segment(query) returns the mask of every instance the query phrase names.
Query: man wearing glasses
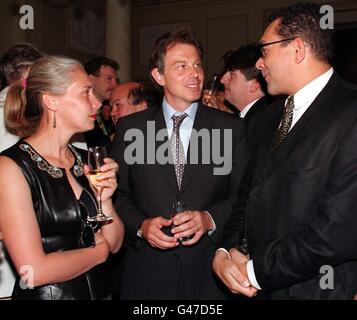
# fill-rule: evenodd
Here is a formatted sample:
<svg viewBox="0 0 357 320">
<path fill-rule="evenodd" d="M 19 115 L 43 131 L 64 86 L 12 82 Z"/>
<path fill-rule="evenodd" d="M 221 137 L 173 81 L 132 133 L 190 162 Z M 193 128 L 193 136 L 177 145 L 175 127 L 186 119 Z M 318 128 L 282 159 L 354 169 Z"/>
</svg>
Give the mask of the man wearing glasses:
<svg viewBox="0 0 357 320">
<path fill-rule="evenodd" d="M 251 297 L 257 295 L 265 299 L 352 299 L 357 289 L 357 231 L 357 93 L 356 88 L 340 79 L 329 63 L 333 53 L 332 38 L 333 29 L 320 29 L 319 5 L 298 3 L 275 14 L 261 39 L 262 56 L 257 64 L 267 82 L 269 93 L 273 95 L 287 94 L 286 98 L 262 114 L 260 148 L 270 152 L 258 155 L 262 170 L 255 173 L 254 181 L 250 190 L 246 213 L 245 233 L 249 254 L 243 255 L 237 249 L 237 236 L 242 230 L 228 229 L 222 241 L 222 249 L 217 251 L 213 263 L 215 272 L 232 292 Z"/>
</svg>

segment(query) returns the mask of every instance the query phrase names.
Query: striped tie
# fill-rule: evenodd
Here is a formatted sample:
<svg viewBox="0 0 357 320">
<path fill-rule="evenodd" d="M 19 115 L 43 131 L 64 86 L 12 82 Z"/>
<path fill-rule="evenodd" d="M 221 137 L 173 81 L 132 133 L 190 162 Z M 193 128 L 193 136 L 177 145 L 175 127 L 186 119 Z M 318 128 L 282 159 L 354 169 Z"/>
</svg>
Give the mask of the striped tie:
<svg viewBox="0 0 357 320">
<path fill-rule="evenodd" d="M 293 96 L 289 96 L 287 100 L 287 102 L 284 108 L 283 116 L 282 117 L 281 124 L 274 137 L 271 149 L 271 153 L 274 155 L 275 154 L 286 137 L 290 129 L 292 122 L 293 118 L 294 100 Z"/>
</svg>

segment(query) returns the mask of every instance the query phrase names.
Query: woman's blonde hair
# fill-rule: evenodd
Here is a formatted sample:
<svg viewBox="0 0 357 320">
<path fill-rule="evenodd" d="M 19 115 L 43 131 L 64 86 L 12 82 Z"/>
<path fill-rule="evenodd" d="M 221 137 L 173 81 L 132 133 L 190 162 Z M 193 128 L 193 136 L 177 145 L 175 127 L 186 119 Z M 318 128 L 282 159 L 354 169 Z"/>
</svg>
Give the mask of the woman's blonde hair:
<svg viewBox="0 0 357 320">
<path fill-rule="evenodd" d="M 44 114 L 44 106 L 42 97 L 44 93 L 61 96 L 64 95 L 67 89 L 73 82 L 71 73 L 78 68 L 84 70 L 80 62 L 70 58 L 62 56 L 47 56 L 36 61 L 30 70 L 27 80 L 22 82 L 17 82 L 10 86 L 5 103 L 5 123 L 7 128 L 10 132 L 22 137 L 28 137 L 36 131 Z"/>
</svg>

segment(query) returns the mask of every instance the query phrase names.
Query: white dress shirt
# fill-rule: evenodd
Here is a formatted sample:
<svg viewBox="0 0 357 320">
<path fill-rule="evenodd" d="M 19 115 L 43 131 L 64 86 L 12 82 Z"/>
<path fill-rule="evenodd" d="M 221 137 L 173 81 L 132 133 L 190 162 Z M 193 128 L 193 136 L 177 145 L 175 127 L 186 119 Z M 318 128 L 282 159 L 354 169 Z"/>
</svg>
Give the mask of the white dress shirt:
<svg viewBox="0 0 357 320">
<path fill-rule="evenodd" d="M 241 117 L 239 118 L 244 118 L 251 108 L 260 98 L 257 99 L 253 101 L 243 108 L 239 115 Z"/>
<path fill-rule="evenodd" d="M 172 134 L 173 130 L 173 125 L 172 116 L 175 115 L 177 116 L 185 113 L 188 115 L 183 121 L 180 127 L 180 139 L 183 145 L 184 151 L 187 159 L 187 154 L 189 143 L 194 121 L 198 106 L 197 102 L 192 103 L 185 111 L 179 112 L 167 103 L 165 97 L 162 104 L 166 126 L 168 131 L 168 137 L 170 138 Z"/>
<path fill-rule="evenodd" d="M 7 94 L 9 87 L 5 87 L 0 93 L 0 152 L 8 148 L 16 143 L 19 139 L 19 137 L 8 132 L 5 125 L 4 111 L 4 107 Z"/>
</svg>

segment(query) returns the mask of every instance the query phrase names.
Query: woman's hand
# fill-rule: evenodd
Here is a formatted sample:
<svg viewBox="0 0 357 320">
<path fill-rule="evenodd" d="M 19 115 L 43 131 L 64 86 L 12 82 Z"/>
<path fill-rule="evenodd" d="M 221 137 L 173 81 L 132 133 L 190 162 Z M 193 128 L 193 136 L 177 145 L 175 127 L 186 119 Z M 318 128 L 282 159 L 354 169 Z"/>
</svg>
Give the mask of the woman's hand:
<svg viewBox="0 0 357 320">
<path fill-rule="evenodd" d="M 117 187 L 117 180 L 116 175 L 119 171 L 119 167 L 117 163 L 113 159 L 109 158 L 104 159 L 105 164 L 100 167 L 101 173 L 98 177 L 96 177 L 97 182 L 97 186 L 101 187 L 103 188 L 102 193 L 102 201 L 103 203 L 109 200 L 111 201 L 112 196 Z M 89 181 L 89 169 L 88 165 L 84 165 L 84 173 Z M 96 194 L 96 191 L 91 184 L 91 186 Z"/>
</svg>

